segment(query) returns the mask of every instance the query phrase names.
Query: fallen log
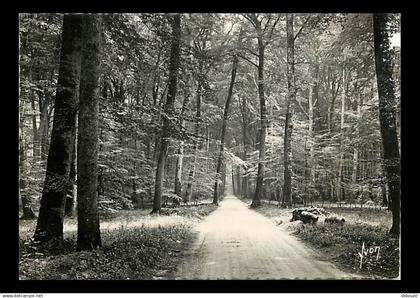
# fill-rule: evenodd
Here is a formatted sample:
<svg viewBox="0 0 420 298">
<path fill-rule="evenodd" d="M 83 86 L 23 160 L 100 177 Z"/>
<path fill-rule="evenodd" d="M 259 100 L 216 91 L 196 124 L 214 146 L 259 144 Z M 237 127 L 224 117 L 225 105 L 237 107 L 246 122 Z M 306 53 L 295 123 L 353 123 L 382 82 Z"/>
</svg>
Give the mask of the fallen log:
<svg viewBox="0 0 420 298">
<path fill-rule="evenodd" d="M 304 210 L 301 214 L 300 219 L 304 224 L 308 224 L 306 223 L 312 224 L 316 223 L 318 220 L 318 216 L 312 213 L 305 211 Z"/>
<path fill-rule="evenodd" d="M 338 224 L 342 226 L 343 224 L 344 226 L 345 220 L 344 218 L 339 218 L 335 216 L 331 216 L 333 217 L 329 217 L 325 218 L 324 223 L 331 224 Z"/>
<path fill-rule="evenodd" d="M 291 222 L 298 220 L 304 221 L 302 219 L 302 213 L 305 212 L 307 218 L 308 216 L 306 213 L 309 213 L 313 215 L 318 219 L 319 216 L 322 215 L 327 215 L 328 213 L 323 208 L 311 207 L 299 207 L 301 208 L 297 208 L 292 211 L 292 217 Z M 313 219 L 309 221 L 314 221 L 314 219 Z M 310 220 L 309 219 L 305 219 L 308 220 Z"/>
</svg>

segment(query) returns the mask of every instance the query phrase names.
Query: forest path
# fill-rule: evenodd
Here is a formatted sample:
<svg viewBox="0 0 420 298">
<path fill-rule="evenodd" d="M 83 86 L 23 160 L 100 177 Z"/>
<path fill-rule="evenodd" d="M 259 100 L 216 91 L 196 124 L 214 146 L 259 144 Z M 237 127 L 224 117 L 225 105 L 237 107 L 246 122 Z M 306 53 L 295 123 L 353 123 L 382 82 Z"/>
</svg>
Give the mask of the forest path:
<svg viewBox="0 0 420 298">
<path fill-rule="evenodd" d="M 358 277 L 341 271 L 330 262 L 322 261 L 320 255 L 300 241 L 278 227 L 267 218 L 251 209 L 244 203 L 234 196 L 228 196 L 220 203 L 220 207 L 196 227 L 198 236 L 192 248 L 186 252 L 185 258 L 175 274 L 175 279 L 209 279 L 213 280 L 220 279 L 349 279 Z"/>
</svg>

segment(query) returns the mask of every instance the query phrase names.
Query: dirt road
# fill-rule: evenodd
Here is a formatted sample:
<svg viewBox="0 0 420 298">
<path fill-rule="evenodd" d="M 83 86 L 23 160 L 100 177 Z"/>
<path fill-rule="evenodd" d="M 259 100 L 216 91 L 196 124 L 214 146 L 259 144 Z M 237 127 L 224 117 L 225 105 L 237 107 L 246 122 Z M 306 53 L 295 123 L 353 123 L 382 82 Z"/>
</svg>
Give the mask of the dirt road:
<svg viewBox="0 0 420 298">
<path fill-rule="evenodd" d="M 332 264 L 321 260 L 317 252 L 309 248 L 303 243 L 278 227 L 266 217 L 248 208 L 246 204 L 233 196 L 229 196 L 222 201 L 219 208 L 210 215 L 201 223 L 197 227 L 198 237 L 191 250 L 187 251 L 185 259 L 176 272 L 175 279 L 283 279 L 349 279 L 358 277 L 341 271 Z"/>
</svg>

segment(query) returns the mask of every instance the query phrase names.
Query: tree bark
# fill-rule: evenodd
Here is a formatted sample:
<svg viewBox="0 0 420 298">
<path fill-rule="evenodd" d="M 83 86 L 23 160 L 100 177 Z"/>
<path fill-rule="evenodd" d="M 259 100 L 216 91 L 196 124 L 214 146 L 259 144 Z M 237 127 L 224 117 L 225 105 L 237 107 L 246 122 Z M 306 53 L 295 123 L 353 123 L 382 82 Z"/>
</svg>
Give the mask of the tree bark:
<svg viewBox="0 0 420 298">
<path fill-rule="evenodd" d="M 343 64 L 342 75 L 342 88 L 341 105 L 340 132 L 340 144 L 339 161 L 339 165 L 337 181 L 337 191 L 338 199 L 343 202 L 343 196 L 342 175 L 343 170 L 344 148 L 344 144 L 343 146 L 344 139 L 344 135 L 345 113 L 345 67 Z"/>
<path fill-rule="evenodd" d="M 234 82 L 235 84 L 236 73 L 238 60 L 237 56 L 234 56 L 232 66 L 231 79 L 227 97 L 225 105 L 223 118 L 221 135 L 220 140 L 220 144 L 219 153 L 216 170 L 216 180 L 214 185 L 213 204 L 217 206 L 219 203 L 219 187 L 220 173 L 223 160 L 224 150 L 224 146 L 225 136 L 230 104 L 233 92 Z M 232 178 L 233 176 L 233 169 L 232 171 Z"/>
<path fill-rule="evenodd" d="M 356 200 L 357 198 L 357 192 L 358 194 L 357 186 L 357 182 L 358 174 L 357 176 L 359 165 L 359 144 L 355 144 L 354 146 L 353 153 L 353 162 L 352 177 L 352 181 L 353 187 L 355 190 L 353 192 L 353 196 Z M 363 104 L 363 99 L 361 95 L 359 93 L 359 96 L 357 104 L 357 117 L 356 136 L 358 137 L 360 133 L 360 127 L 359 129 L 360 124 L 361 114 L 361 108 Z"/>
<path fill-rule="evenodd" d="M 101 246 L 101 241 L 97 201 L 98 195 L 97 191 L 98 181 L 98 132 L 99 89 L 101 44 L 102 23 L 101 16 L 97 15 L 84 15 L 82 18 L 82 50 L 81 73 L 80 92 L 77 146 L 77 210 L 78 220 L 77 243 L 77 250 L 91 250 Z"/>
<path fill-rule="evenodd" d="M 389 200 L 391 201 L 393 220 L 390 232 L 393 235 L 400 235 L 400 157 L 399 148 L 396 125 L 395 94 L 395 88 L 392 76 L 392 60 L 388 34 L 386 26 L 389 21 L 388 14 L 379 13 L 373 15 L 374 39 L 375 60 L 379 100 L 379 116 L 383 149 L 385 166 L 389 191 Z"/>
<path fill-rule="evenodd" d="M 188 178 L 188 182 L 184 199 L 184 203 L 188 203 L 191 200 L 192 196 L 192 191 L 195 173 L 196 163 L 196 154 L 199 147 L 199 141 L 195 139 L 193 146 L 193 156 L 192 167 L 189 173 Z M 202 92 L 201 79 L 199 79 L 198 82 L 197 92 L 196 113 L 196 122 L 197 120 L 195 127 L 195 136 L 197 139 L 200 133 L 200 124 L 199 122 L 201 118 L 201 100 Z M 200 68 L 200 74 L 201 72 L 201 66 Z"/>
<path fill-rule="evenodd" d="M 65 199 L 67 191 L 71 159 L 73 148 L 77 107 L 80 71 L 81 27 L 81 16 L 75 15 L 65 15 L 63 22 L 62 43 L 58 82 L 57 92 L 55 100 L 55 109 L 51 139 L 47 163 L 46 175 L 42 194 L 40 211 L 34 237 L 36 241 L 46 242 L 54 239 L 63 240 L 63 223 Z"/>
<path fill-rule="evenodd" d="M 48 155 L 48 144 L 49 126 L 49 122 L 50 120 L 48 112 L 48 108 L 50 104 L 46 94 L 44 100 L 41 100 L 41 94 L 39 100 L 40 115 L 39 136 L 39 140 L 40 152 L 41 160 L 46 160 Z"/>
<path fill-rule="evenodd" d="M 315 88 L 315 86 L 310 85 L 309 88 L 309 102 L 308 100 L 309 106 L 308 112 L 309 118 L 309 126 L 308 126 L 310 141 L 309 147 L 310 153 L 310 181 L 309 185 L 310 185 L 309 191 L 310 193 L 309 198 L 311 202 L 314 202 L 312 194 L 313 193 L 313 189 L 315 186 L 315 158 L 314 160 L 315 152 L 315 142 L 313 130 L 314 125 L 313 117 L 314 119 L 314 113 L 313 108 L 314 104 L 313 97 L 313 88 Z"/>
<path fill-rule="evenodd" d="M 261 26 L 260 22 L 256 21 L 255 24 L 257 32 L 258 46 L 258 93 L 260 104 L 260 128 L 258 148 L 259 151 L 258 168 L 256 186 L 254 195 L 252 200 L 251 207 L 257 207 L 261 206 L 261 200 L 263 196 L 264 179 L 265 167 L 265 147 L 267 124 L 267 113 L 265 97 L 264 88 L 265 87 L 264 80 L 264 62 L 265 46 L 263 40 L 263 35 Z"/>
<path fill-rule="evenodd" d="M 182 177 L 183 163 L 184 151 L 183 149 L 184 143 L 182 140 L 179 145 L 179 147 L 177 151 L 177 156 L 175 169 L 175 173 L 174 190 L 175 194 L 181 197 L 182 195 Z M 184 124 L 184 120 L 182 123 Z"/>
<path fill-rule="evenodd" d="M 294 45 L 293 14 L 287 14 L 287 71 L 288 93 L 286 103 L 285 132 L 284 130 L 284 157 L 283 155 L 284 163 L 284 179 L 283 194 L 285 203 L 290 205 L 291 208 L 293 206 L 292 195 L 292 180 L 291 157 L 291 141 L 293 126 L 291 108 L 291 103 L 296 100 L 295 76 L 294 69 Z"/>
<path fill-rule="evenodd" d="M 74 142 L 72 155 L 71 157 L 71 161 L 69 177 L 69 181 L 70 183 L 68 187 L 68 193 L 66 198 L 65 209 L 65 216 L 71 217 L 74 215 L 76 198 L 77 196 L 77 190 L 76 183 L 77 171 L 76 167 L 77 159 L 77 124 L 76 127 L 75 132 L 73 138 Z M 76 116 L 76 124 L 77 122 L 77 114 Z"/>
<path fill-rule="evenodd" d="M 177 151 L 177 155 L 175 171 L 174 192 L 180 197 L 182 197 L 182 174 L 183 168 L 184 146 L 184 142 L 185 141 L 181 140 Z M 186 107 L 189 101 L 189 96 L 190 96 L 188 87 L 184 87 L 184 99 L 180 116 L 182 118 L 181 122 L 181 126 L 184 127 L 185 125 L 185 121 L 183 118 Z"/>
<path fill-rule="evenodd" d="M 241 112 L 242 119 L 242 123 L 243 143 L 244 148 L 243 152 L 243 156 L 242 159 L 245 160 L 247 159 L 247 151 L 249 143 L 248 136 L 247 132 L 248 128 L 247 113 L 246 109 L 247 107 L 246 98 L 245 96 L 241 98 L 243 99 L 238 100 L 239 107 Z M 241 195 L 248 197 L 248 176 L 246 175 L 243 179 L 242 186 Z"/>
<path fill-rule="evenodd" d="M 40 151 L 39 132 L 37 126 L 37 118 L 35 114 L 35 92 L 31 91 L 30 93 L 31 99 L 31 106 L 33 115 L 32 116 L 32 122 L 33 142 L 33 146 L 32 144 L 33 150 L 33 157 L 34 161 L 38 161 L 38 159 L 40 156 Z"/>
<path fill-rule="evenodd" d="M 163 120 L 163 128 L 158 159 L 156 172 L 155 189 L 153 204 L 152 214 L 154 213 L 159 214 L 161 208 L 162 186 L 166 159 L 169 142 L 169 138 L 171 135 L 171 119 L 174 114 L 174 106 L 177 89 L 178 72 L 180 63 L 181 18 L 179 14 L 173 16 L 172 25 L 172 32 L 173 36 L 172 38 L 171 53 L 169 71 L 169 75 L 168 92 L 164 108 L 165 116 Z"/>
<path fill-rule="evenodd" d="M 32 202 L 27 192 L 27 183 L 26 178 L 28 174 L 27 171 L 27 160 L 25 144 L 23 138 L 24 116 L 25 104 L 23 101 L 21 104 L 20 122 L 19 143 L 19 168 L 20 172 L 19 179 L 19 194 L 22 205 L 22 210 L 23 214 L 21 219 L 32 219 L 37 218 L 32 208 Z"/>
</svg>

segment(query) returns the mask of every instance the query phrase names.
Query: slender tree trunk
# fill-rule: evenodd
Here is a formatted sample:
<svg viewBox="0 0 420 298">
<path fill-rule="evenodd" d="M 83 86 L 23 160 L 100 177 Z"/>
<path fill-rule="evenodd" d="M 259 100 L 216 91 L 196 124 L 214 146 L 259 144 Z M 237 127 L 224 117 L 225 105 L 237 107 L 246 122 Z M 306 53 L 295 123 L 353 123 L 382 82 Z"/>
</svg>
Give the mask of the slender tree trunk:
<svg viewBox="0 0 420 298">
<path fill-rule="evenodd" d="M 292 180 L 291 157 L 291 141 L 293 126 L 291 109 L 291 105 L 296 99 L 295 77 L 294 68 L 294 43 L 293 14 L 287 14 L 287 70 L 288 92 L 286 104 L 285 130 L 284 135 L 284 184 L 283 189 L 284 201 L 292 207 L 293 206 L 292 195 Z"/>
<path fill-rule="evenodd" d="M 340 145 L 339 160 L 339 164 L 337 182 L 337 189 L 338 199 L 343 202 L 343 197 L 342 176 L 343 169 L 344 151 L 344 144 L 343 146 L 344 139 L 344 135 L 345 113 L 345 67 L 343 64 L 342 77 L 342 83 L 343 89 L 342 87 L 341 106 L 341 111 L 340 132 Z"/>
<path fill-rule="evenodd" d="M 240 191 L 242 187 L 241 178 L 241 168 L 240 166 L 236 166 L 236 181 L 237 191 L 236 195 L 240 195 Z"/>
<path fill-rule="evenodd" d="M 243 142 L 243 146 L 244 146 L 242 159 L 245 160 L 247 159 L 247 151 L 249 143 L 248 140 L 248 136 L 247 132 L 248 128 L 248 123 L 246 115 L 247 115 L 246 109 L 247 105 L 246 101 L 246 97 L 242 97 L 242 99 L 239 99 L 238 102 L 242 117 L 242 124 Z M 243 178 L 242 186 L 241 195 L 245 197 L 248 197 L 248 177 L 246 172 Z"/>
<path fill-rule="evenodd" d="M 196 157 L 197 151 L 199 147 L 199 141 L 195 139 L 193 146 L 193 157 L 192 166 L 188 176 L 188 181 L 186 189 L 186 191 L 184 199 L 184 203 L 187 203 L 191 201 L 192 195 L 192 190 L 193 186 L 196 167 Z M 199 122 L 201 118 L 201 100 L 202 92 L 201 79 L 199 79 L 198 82 L 197 92 L 196 113 L 196 122 L 197 120 L 195 127 L 195 136 L 197 139 L 200 133 L 200 124 Z M 201 66 L 200 68 L 200 73 L 201 71 Z"/>
<path fill-rule="evenodd" d="M 310 184 L 310 191 L 309 189 L 310 195 L 310 201 L 313 202 L 312 191 L 312 190 L 315 186 L 315 161 L 314 157 L 315 153 L 315 142 L 313 130 L 313 120 L 314 116 L 313 105 L 313 95 L 312 89 L 316 87 L 311 85 L 310 84 L 309 91 L 309 108 L 308 112 L 309 118 L 309 125 L 308 127 L 310 140 L 309 144 L 310 156 L 310 181 L 309 186 Z"/>
<path fill-rule="evenodd" d="M 102 19 L 100 15 L 83 15 L 82 48 L 81 75 L 78 128 L 77 165 L 77 213 L 78 217 L 77 250 L 91 250 L 101 246 L 101 240 L 98 209 L 97 203 L 98 195 L 97 189 L 98 183 L 98 132 L 99 90 L 101 48 Z"/>
<path fill-rule="evenodd" d="M 31 99 L 31 106 L 33 115 L 32 116 L 32 122 L 33 142 L 33 157 L 34 161 L 37 161 L 40 156 L 40 149 L 39 136 L 39 132 L 37 126 L 37 118 L 35 112 L 35 92 L 31 91 L 30 93 Z"/>
<path fill-rule="evenodd" d="M 392 76 L 392 63 L 387 24 L 389 21 L 389 15 L 381 13 L 373 15 L 374 39 L 375 61 L 378 86 L 379 102 L 379 116 L 383 148 L 385 166 L 389 191 L 389 200 L 391 201 L 393 220 L 392 226 L 390 230 L 391 235 L 400 235 L 400 157 L 398 140 L 396 127 L 395 94 L 395 88 Z"/>
<path fill-rule="evenodd" d="M 65 201 L 68 187 L 68 183 L 73 145 L 73 136 L 75 132 L 80 71 L 81 21 L 81 16 L 75 15 L 65 15 L 63 23 L 62 43 L 58 82 L 57 92 L 55 102 L 55 109 L 53 126 L 51 136 L 51 142 L 49 150 L 44 188 L 42 194 L 40 211 L 34 237 L 36 241 L 46 242 L 54 239 L 63 240 L 63 222 Z"/>
<path fill-rule="evenodd" d="M 71 163 L 70 167 L 69 180 L 68 193 L 66 198 L 65 209 L 65 216 L 71 217 L 74 215 L 76 198 L 77 194 L 76 180 L 77 172 L 76 166 L 77 158 L 77 124 L 76 126 L 75 133 L 73 137 L 74 139 L 74 143 L 73 150 L 71 158 Z M 76 117 L 76 122 L 77 120 L 77 115 Z"/>
<path fill-rule="evenodd" d="M 353 151 L 353 160 L 352 179 L 352 183 L 355 190 L 353 193 L 353 197 L 357 200 L 357 182 L 359 163 L 359 145 L 355 144 Z M 357 106 L 357 121 L 356 132 L 356 136 L 359 136 L 360 132 L 360 128 L 359 128 L 361 116 L 361 108 L 363 103 L 363 99 L 361 95 L 359 95 Z"/>
<path fill-rule="evenodd" d="M 182 195 L 182 178 L 183 162 L 184 152 L 183 148 L 184 146 L 184 142 L 180 141 L 179 147 L 177 153 L 176 165 L 175 170 L 175 177 L 174 190 L 175 194 L 181 197 Z M 182 125 L 184 126 L 185 121 L 182 121 Z"/>
<path fill-rule="evenodd" d="M 48 111 L 49 104 L 49 100 L 47 99 L 47 95 L 45 95 L 45 99 L 43 100 L 41 105 L 41 97 L 40 100 L 40 128 L 39 126 L 40 152 L 41 160 L 46 160 L 48 155 L 48 146 L 49 124 L 49 120 L 50 122 Z"/>
<path fill-rule="evenodd" d="M 184 146 L 184 142 L 185 141 L 181 140 L 177 151 L 177 155 L 175 171 L 174 192 L 180 197 L 182 197 L 182 174 L 183 168 Z M 183 128 L 185 125 L 185 121 L 183 118 L 186 107 L 189 101 L 189 91 L 187 86 L 184 90 L 185 95 L 180 116 L 182 118 L 181 125 Z"/>
<path fill-rule="evenodd" d="M 267 113 L 265 97 L 264 88 L 265 87 L 264 80 L 264 62 L 265 46 L 263 41 L 261 25 L 258 21 L 256 24 L 258 43 L 258 48 L 259 52 L 258 57 L 258 94 L 260 102 L 260 129 L 258 147 L 259 153 L 257 178 L 255 192 L 252 200 L 251 207 L 257 207 L 261 206 L 261 200 L 263 197 L 264 180 L 265 164 L 265 148 L 267 125 Z"/>
<path fill-rule="evenodd" d="M 23 138 L 24 117 L 25 103 L 21 101 L 21 108 L 22 110 L 20 114 L 20 118 L 19 147 L 19 168 L 20 172 L 19 179 L 19 194 L 22 205 L 22 210 L 23 214 L 21 219 L 32 219 L 37 218 L 32 208 L 32 202 L 27 192 L 27 183 L 26 178 L 28 174 L 27 171 L 27 161 L 26 150 Z"/>
<path fill-rule="evenodd" d="M 172 25 L 172 31 L 173 35 L 171 49 L 171 53 L 169 71 L 169 75 L 168 92 L 164 109 L 166 115 L 163 121 L 163 128 L 158 159 L 156 172 L 155 189 L 152 213 L 159 214 L 161 207 L 162 187 L 165 165 L 169 143 L 169 138 L 171 135 L 171 117 L 174 113 L 174 107 L 177 90 L 178 73 L 180 62 L 181 16 L 178 14 L 173 16 Z"/>
<path fill-rule="evenodd" d="M 220 142 L 219 154 L 217 162 L 216 173 L 216 180 L 214 185 L 213 204 L 217 206 L 219 203 L 219 198 L 220 194 L 219 191 L 219 187 L 220 173 L 223 160 L 224 150 L 224 145 L 226 129 L 228 119 L 230 103 L 232 97 L 236 74 L 238 60 L 237 56 L 234 56 L 232 66 L 231 80 L 225 105 L 224 112 Z M 233 169 L 232 171 L 232 178 L 233 176 Z"/>
<path fill-rule="evenodd" d="M 20 192 L 19 192 L 22 205 L 22 210 L 23 214 L 21 218 L 22 219 L 26 220 L 27 219 L 34 219 L 37 217 L 36 216 L 32 208 L 32 202 L 27 192 L 27 188 L 26 175 L 27 177 L 26 155 L 24 147 L 21 141 L 20 146 L 20 178 L 19 176 Z"/>
</svg>

